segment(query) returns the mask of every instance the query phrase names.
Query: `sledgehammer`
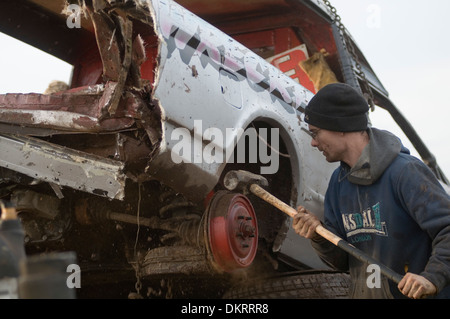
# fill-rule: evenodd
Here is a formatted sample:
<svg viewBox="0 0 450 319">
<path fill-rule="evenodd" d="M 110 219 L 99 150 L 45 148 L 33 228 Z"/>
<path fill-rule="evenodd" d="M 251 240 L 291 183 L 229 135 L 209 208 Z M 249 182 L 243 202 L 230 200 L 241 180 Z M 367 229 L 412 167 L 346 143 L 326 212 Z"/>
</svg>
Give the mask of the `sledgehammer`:
<svg viewBox="0 0 450 319">
<path fill-rule="evenodd" d="M 228 172 L 224 177 L 223 183 L 226 188 L 231 191 L 249 191 L 273 206 L 277 208 L 291 217 L 293 217 L 298 214 L 297 210 L 288 205 L 265 190 L 260 186 L 268 186 L 268 180 L 262 176 L 241 170 L 234 170 Z M 324 238 L 336 246 L 341 248 L 349 254 L 361 261 L 370 264 L 374 264 L 380 266 L 380 272 L 388 278 L 397 284 L 401 281 L 402 276 L 386 266 L 381 264 L 377 261 L 360 250 L 325 228 L 320 225 L 316 227 L 315 231 Z"/>
</svg>

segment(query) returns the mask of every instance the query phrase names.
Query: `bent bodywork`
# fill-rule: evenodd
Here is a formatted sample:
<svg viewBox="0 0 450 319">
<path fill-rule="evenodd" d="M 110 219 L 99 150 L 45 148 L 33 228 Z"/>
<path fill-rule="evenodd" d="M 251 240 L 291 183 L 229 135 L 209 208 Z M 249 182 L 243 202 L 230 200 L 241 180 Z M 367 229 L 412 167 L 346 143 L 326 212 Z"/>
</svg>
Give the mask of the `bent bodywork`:
<svg viewBox="0 0 450 319">
<path fill-rule="evenodd" d="M 123 163 L 87 154 L 83 154 L 74 150 L 62 147 L 29 137 L 10 135 L 0 135 L 0 145 L 3 154 L 0 160 L 0 165 L 5 168 L 36 178 L 41 181 L 51 183 L 63 187 L 68 187 L 82 191 L 119 200 L 123 199 L 124 191 L 125 176 L 123 172 Z"/>
</svg>

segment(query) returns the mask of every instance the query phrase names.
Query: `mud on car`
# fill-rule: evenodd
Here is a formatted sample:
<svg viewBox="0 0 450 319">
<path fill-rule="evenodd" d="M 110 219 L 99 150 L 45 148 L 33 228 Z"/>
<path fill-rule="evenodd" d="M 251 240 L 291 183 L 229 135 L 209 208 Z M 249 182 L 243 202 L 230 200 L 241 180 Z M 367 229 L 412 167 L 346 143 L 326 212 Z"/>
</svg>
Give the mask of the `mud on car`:
<svg viewBox="0 0 450 319">
<path fill-rule="evenodd" d="M 75 251 L 81 270 L 81 288 L 77 289 L 78 298 L 186 298 L 195 297 L 218 298 L 345 298 L 348 281 L 348 275 L 333 272 L 319 260 L 308 241 L 295 234 L 289 217 L 249 193 L 229 192 L 223 185 L 223 176 L 231 170 L 245 170 L 265 177 L 268 181 L 267 190 L 291 206 L 303 205 L 320 216 L 323 212 L 323 198 L 334 164 L 326 163 L 319 152 L 311 147 L 307 126 L 303 120 L 304 107 L 320 87 L 331 82 L 345 82 L 363 92 L 371 106 L 388 109 L 441 181 L 448 183 L 427 148 L 389 99 L 387 92 L 349 34 L 340 23 L 335 10 L 328 1 L 301 0 L 223 1 L 122 0 L 49 1 L 21 0 L 0 3 L 0 30 L 73 65 L 69 86 L 42 93 L 10 93 L 0 95 L 0 198 L 15 204 L 26 233 L 24 244 L 28 255 L 54 252 Z"/>
</svg>

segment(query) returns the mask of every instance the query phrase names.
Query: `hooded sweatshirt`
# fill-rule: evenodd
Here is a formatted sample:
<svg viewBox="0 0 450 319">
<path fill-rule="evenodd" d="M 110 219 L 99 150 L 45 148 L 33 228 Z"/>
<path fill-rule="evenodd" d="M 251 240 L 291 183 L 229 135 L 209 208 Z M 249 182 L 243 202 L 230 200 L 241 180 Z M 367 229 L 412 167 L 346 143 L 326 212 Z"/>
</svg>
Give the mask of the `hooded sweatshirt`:
<svg viewBox="0 0 450 319">
<path fill-rule="evenodd" d="M 420 160 L 412 156 L 396 136 L 386 131 L 370 128 L 368 132 L 370 140 L 354 167 L 350 168 L 347 164 L 343 163 L 333 172 L 325 197 L 324 223 L 325 227 L 381 263 L 402 275 L 407 271 L 423 276 L 436 286 L 440 297 L 447 293 L 450 282 L 450 198 L 428 167 Z M 341 271 L 349 271 L 352 279 L 350 298 L 366 299 L 406 298 L 398 289 L 396 284 L 381 275 L 377 278 L 373 276 L 375 269 L 351 256 L 324 239 L 318 239 L 311 243 L 325 263 Z"/>
</svg>

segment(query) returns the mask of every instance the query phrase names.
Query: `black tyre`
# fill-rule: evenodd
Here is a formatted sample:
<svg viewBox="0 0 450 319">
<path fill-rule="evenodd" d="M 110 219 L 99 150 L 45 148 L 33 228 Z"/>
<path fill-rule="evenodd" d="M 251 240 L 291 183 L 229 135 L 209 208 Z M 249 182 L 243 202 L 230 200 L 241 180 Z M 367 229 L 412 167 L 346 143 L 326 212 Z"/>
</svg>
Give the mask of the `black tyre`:
<svg viewBox="0 0 450 319">
<path fill-rule="evenodd" d="M 350 278 L 348 274 L 344 273 L 322 271 L 324 272 L 300 272 L 285 274 L 280 276 L 274 277 L 256 279 L 234 286 L 225 293 L 223 299 L 347 299 L 350 285 Z"/>
</svg>

